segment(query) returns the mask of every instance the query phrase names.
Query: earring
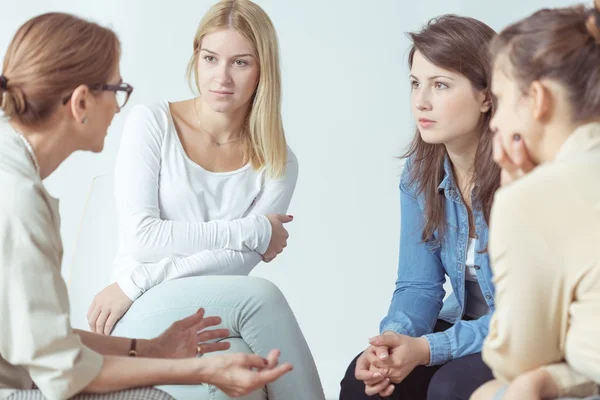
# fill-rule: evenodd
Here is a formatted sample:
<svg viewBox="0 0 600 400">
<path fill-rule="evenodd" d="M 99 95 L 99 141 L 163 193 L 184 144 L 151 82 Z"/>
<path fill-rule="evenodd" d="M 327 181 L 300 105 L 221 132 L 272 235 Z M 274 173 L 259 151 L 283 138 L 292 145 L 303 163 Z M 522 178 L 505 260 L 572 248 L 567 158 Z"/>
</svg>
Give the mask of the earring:
<svg viewBox="0 0 600 400">
<path fill-rule="evenodd" d="M 82 124 L 86 124 L 87 120 L 87 117 L 84 117 L 81 122 Z"/>
</svg>

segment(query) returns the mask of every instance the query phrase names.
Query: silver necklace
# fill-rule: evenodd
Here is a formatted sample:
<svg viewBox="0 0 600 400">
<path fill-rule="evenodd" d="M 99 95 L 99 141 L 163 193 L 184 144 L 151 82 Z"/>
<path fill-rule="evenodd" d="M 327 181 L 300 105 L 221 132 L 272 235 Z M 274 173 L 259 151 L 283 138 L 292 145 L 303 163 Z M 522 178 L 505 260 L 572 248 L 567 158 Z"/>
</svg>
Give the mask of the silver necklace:
<svg viewBox="0 0 600 400">
<path fill-rule="evenodd" d="M 15 132 L 23 143 L 30 156 L 32 160 L 37 173 L 40 175 L 40 167 L 36 156 L 30 143 L 24 135 L 17 131 Z"/>
<path fill-rule="evenodd" d="M 209 135 L 210 135 L 214 142 L 217 147 L 221 147 L 221 146 L 239 141 L 242 137 L 241 133 L 238 138 L 226 142 L 222 142 L 218 141 L 214 135 L 203 127 L 200 121 L 196 106 L 196 102 L 194 99 L 194 105 L 193 103 L 194 108 L 195 116 L 199 126 L 200 126 L 201 130 L 205 132 Z"/>
</svg>

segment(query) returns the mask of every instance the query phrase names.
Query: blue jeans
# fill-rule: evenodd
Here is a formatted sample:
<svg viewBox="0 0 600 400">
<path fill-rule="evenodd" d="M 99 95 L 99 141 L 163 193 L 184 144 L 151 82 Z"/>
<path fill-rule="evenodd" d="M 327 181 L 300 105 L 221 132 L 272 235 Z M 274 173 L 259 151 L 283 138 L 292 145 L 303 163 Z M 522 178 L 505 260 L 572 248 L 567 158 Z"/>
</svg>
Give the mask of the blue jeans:
<svg viewBox="0 0 600 400">
<path fill-rule="evenodd" d="M 228 352 L 244 352 L 266 356 L 271 349 L 281 349 L 280 362 L 289 362 L 294 366 L 294 370 L 262 390 L 242 398 L 249 400 L 285 400 L 325 400 L 323 390 L 312 355 L 293 313 L 281 291 L 272 283 L 264 279 L 245 276 L 198 276 L 166 281 L 148 291 L 139 298 L 115 327 L 112 335 L 141 338 L 150 338 L 158 336 L 174 322 L 195 313 L 200 307 L 204 307 L 208 316 L 220 316 L 223 324 L 215 328 L 228 328 L 232 337 L 226 340 L 232 344 Z M 212 385 L 197 385 L 193 386 L 172 385 L 159 387 L 177 399 L 212 400 L 231 399 Z M 219 353 L 209 353 L 202 357 L 210 357 Z"/>
</svg>

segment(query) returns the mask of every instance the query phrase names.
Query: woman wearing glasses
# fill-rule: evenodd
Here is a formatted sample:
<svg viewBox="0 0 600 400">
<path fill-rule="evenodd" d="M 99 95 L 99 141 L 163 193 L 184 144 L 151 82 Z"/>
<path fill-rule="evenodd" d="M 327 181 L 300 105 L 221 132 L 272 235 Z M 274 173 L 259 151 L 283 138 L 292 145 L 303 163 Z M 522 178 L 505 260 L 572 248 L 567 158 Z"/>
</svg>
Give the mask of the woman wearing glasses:
<svg viewBox="0 0 600 400">
<path fill-rule="evenodd" d="M 115 98 L 118 110 L 120 111 L 126 105 L 133 90 L 132 86 L 126 83 L 123 83 L 121 79 L 117 84 L 102 84 L 92 85 L 88 86 L 91 91 L 111 91 L 115 93 Z M 70 100 L 71 100 L 72 94 L 71 94 L 63 99 L 63 105 L 67 105 Z"/>
<path fill-rule="evenodd" d="M 69 306 L 66 287 L 60 273 L 62 249 L 59 227 L 58 200 L 51 197 L 42 183 L 72 153 L 78 150 L 101 152 L 109 125 L 134 88 L 121 82 L 119 69 L 120 45 L 116 35 L 110 30 L 67 14 L 51 13 L 32 18 L 18 30 L 5 55 L 0 76 L 0 106 L 4 119 L 0 124 L 0 274 L 0 398 L 14 400 L 54 400 L 70 398 L 93 400 L 126 399 L 162 400 L 171 399 L 170 395 L 148 386 L 163 384 L 198 384 L 202 382 L 214 385 L 233 396 L 245 395 L 276 379 L 291 369 L 289 364 L 277 366 L 277 352 L 272 352 L 267 359 L 247 354 L 220 355 L 209 359 L 195 357 L 198 343 L 228 334 L 227 330 L 205 330 L 220 323 L 219 317 L 204 318 L 204 309 L 174 324 L 153 340 L 139 340 L 107 336 L 72 329 L 69 323 Z M 205 351 L 219 350 L 219 345 L 207 344 Z"/>
<path fill-rule="evenodd" d="M 325 399 L 311 353 L 290 307 L 278 288 L 266 280 L 247 276 L 260 261 L 272 261 L 285 247 L 288 235 L 284 225 L 292 220 L 286 213 L 294 191 L 298 172 L 297 158 L 286 144 L 280 112 L 281 94 L 277 37 L 270 18 L 259 6 L 248 0 L 223 0 L 213 6 L 203 18 L 193 41 L 193 52 L 188 69 L 190 80 L 200 96 L 189 100 L 134 107 L 127 117 L 115 170 L 117 208 L 120 221 L 120 246 L 115 263 L 114 282 L 96 296 L 88 312 L 89 329 L 97 333 L 123 335 L 141 338 L 154 336 L 178 319 L 189 316 L 200 306 L 223 319 L 223 327 L 230 330 L 231 350 L 264 356 L 272 346 L 281 349 L 281 358 L 294 364 L 295 371 L 269 386 L 257 398 L 282 399 Z M 176 398 L 229 398 L 213 387 L 200 386 L 194 389 L 173 387 L 165 388 Z"/>
</svg>

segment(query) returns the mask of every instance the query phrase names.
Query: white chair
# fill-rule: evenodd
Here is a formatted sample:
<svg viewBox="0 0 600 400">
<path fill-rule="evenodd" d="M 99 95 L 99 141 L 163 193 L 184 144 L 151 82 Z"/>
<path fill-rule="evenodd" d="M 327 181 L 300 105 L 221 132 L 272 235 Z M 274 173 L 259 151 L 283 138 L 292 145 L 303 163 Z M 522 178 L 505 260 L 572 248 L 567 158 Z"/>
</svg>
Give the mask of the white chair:
<svg viewBox="0 0 600 400">
<path fill-rule="evenodd" d="M 118 248 L 118 218 L 115 204 L 113 174 L 105 174 L 94 178 L 90 187 L 79 228 L 73 258 L 66 275 L 71 307 L 71 323 L 74 328 L 88 330 L 86 314 L 95 295 L 109 284 L 112 271 L 112 264 Z"/>
</svg>

